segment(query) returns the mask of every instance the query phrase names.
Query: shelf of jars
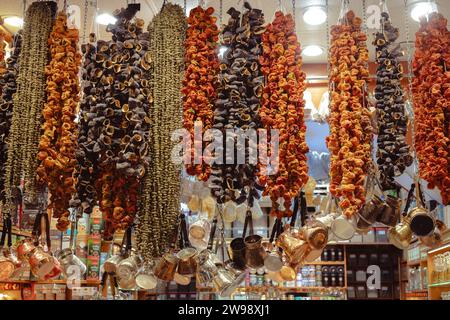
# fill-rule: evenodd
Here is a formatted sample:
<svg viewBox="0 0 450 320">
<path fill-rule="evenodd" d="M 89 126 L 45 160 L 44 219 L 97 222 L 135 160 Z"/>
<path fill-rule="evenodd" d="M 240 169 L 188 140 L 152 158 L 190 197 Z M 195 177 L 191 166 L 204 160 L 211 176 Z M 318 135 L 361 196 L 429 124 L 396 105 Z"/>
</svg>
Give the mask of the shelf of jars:
<svg viewBox="0 0 450 320">
<path fill-rule="evenodd" d="M 450 297 L 450 242 L 447 243 L 437 248 L 428 251 L 427 263 L 428 265 L 428 292 L 430 300 L 448 300 Z"/>
</svg>

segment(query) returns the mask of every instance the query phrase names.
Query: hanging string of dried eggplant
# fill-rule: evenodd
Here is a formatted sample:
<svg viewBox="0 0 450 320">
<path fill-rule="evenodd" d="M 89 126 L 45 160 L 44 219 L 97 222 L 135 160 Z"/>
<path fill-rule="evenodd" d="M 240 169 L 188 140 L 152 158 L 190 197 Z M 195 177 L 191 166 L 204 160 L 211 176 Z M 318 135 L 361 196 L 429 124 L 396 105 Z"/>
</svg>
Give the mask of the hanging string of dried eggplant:
<svg viewBox="0 0 450 320">
<path fill-rule="evenodd" d="M 101 173 L 96 182 L 97 195 L 101 195 L 100 207 L 106 218 L 104 238 L 110 239 L 116 230 L 125 230 L 133 223 L 137 211 L 138 191 L 141 180 L 149 163 L 149 127 L 150 123 L 149 112 L 151 101 L 151 94 L 149 77 L 150 61 L 148 34 L 143 32 L 144 23 L 143 19 L 133 19 L 136 13 L 132 6 L 117 11 L 113 14 L 117 19 L 116 24 L 108 26 L 108 31 L 112 32 L 112 42 L 98 41 L 97 45 L 96 62 L 101 64 L 102 68 L 96 69 L 103 73 L 100 77 L 100 84 L 103 88 L 104 99 L 96 99 L 96 120 L 103 125 L 98 129 L 99 139 L 93 146 L 93 151 L 99 154 L 98 165 Z"/>
<path fill-rule="evenodd" d="M 261 72 L 258 57 L 262 53 L 261 36 L 264 31 L 264 16 L 261 10 L 252 8 L 248 2 L 244 2 L 244 12 L 241 19 L 241 13 L 232 7 L 227 13 L 231 16 L 223 32 L 223 43 L 227 48 L 220 66 L 221 71 L 219 77 L 220 83 L 218 99 L 215 107 L 213 128 L 221 130 L 224 136 L 223 149 L 232 142 L 236 149 L 233 155 L 225 153 L 224 164 L 214 164 L 210 187 L 215 198 L 221 203 L 231 200 L 239 204 L 247 201 L 248 206 L 252 207 L 255 199 L 259 198 L 256 182 L 257 165 L 249 161 L 251 152 L 256 151 L 257 145 L 252 145 L 248 135 L 244 140 L 239 137 L 249 129 L 256 130 L 261 127 L 259 117 L 260 99 L 262 92 L 264 77 Z M 245 163 L 238 161 L 240 155 L 244 155 Z M 234 129 L 234 133 L 229 131 Z"/>
<path fill-rule="evenodd" d="M 367 36 L 361 29 L 362 20 L 351 11 L 345 11 L 338 24 L 333 26 L 331 30 L 330 65 L 330 89 L 331 97 L 329 122 L 331 135 L 327 137 L 327 145 L 330 152 L 330 192 L 336 197 L 340 198 L 339 206 L 347 217 L 354 216 L 365 203 L 365 192 L 364 184 L 371 161 L 371 145 L 373 129 L 367 104 L 367 95 L 366 82 L 369 76 L 368 63 L 368 52 L 366 44 Z"/>
<path fill-rule="evenodd" d="M 212 7 L 205 9 L 199 6 L 191 10 L 187 22 L 189 26 L 186 33 L 186 40 L 185 44 L 186 52 L 185 58 L 186 66 L 182 92 L 183 94 L 183 100 L 184 128 L 188 130 L 191 134 L 191 141 L 194 141 L 194 124 L 199 122 L 202 126 L 202 134 L 212 127 L 213 119 L 213 106 L 217 96 L 217 76 L 219 69 L 219 62 L 217 52 L 217 47 L 219 30 L 216 24 L 216 17 L 213 16 L 214 10 Z M 186 165 L 186 172 L 190 175 L 197 176 L 199 180 L 205 181 L 209 178 L 211 169 L 209 165 L 205 163 L 203 157 L 200 156 L 201 163 Z M 191 150 L 185 150 L 192 155 L 191 160 L 194 159 L 194 145 Z"/>
<path fill-rule="evenodd" d="M 378 135 L 377 142 L 378 146 L 377 155 L 377 162 L 380 174 L 380 183 L 383 190 L 393 190 L 397 189 L 397 185 L 394 180 L 395 177 L 401 175 L 407 167 L 411 165 L 413 160 L 406 140 L 407 124 L 408 120 L 405 113 L 404 96 L 401 81 L 403 77 L 403 69 L 399 59 L 403 54 L 400 45 L 395 42 L 399 36 L 399 30 L 392 25 L 388 11 L 381 14 L 381 30 L 375 34 L 376 60 L 378 65 L 377 72 L 377 84 L 375 89 L 375 93 L 377 113 Z"/>
<path fill-rule="evenodd" d="M 415 127 L 415 134 L 414 138 L 415 148 L 419 163 L 420 177 L 427 181 L 430 189 L 438 188 L 441 193 L 443 204 L 450 204 L 450 134 L 449 130 L 450 116 L 450 73 L 449 69 L 450 63 L 450 33 L 447 28 L 447 20 L 440 14 L 432 12 L 427 21 L 425 19 L 421 21 L 419 30 L 416 34 L 416 48 L 413 63 L 413 70 L 415 77 L 412 84 L 412 90 L 414 103 Z"/>
<path fill-rule="evenodd" d="M 45 70 L 47 78 L 47 99 L 42 114 L 44 121 L 42 128 L 43 132 L 40 139 L 38 156 L 39 166 L 37 170 L 38 182 L 48 188 L 50 195 L 50 201 L 48 208 L 52 209 L 52 216 L 58 219 L 57 226 L 58 230 L 65 231 L 69 225 L 69 202 L 76 190 L 74 176 L 77 163 L 75 155 L 77 140 L 77 126 L 75 122 L 79 100 L 80 87 L 78 74 L 81 62 L 81 55 L 78 50 L 79 33 L 77 29 L 69 28 L 67 24 L 67 15 L 63 12 L 59 12 L 56 21 L 48 41 L 51 59 Z"/>
<path fill-rule="evenodd" d="M 138 248 L 145 260 L 162 255 L 173 242 L 176 233 L 178 217 L 180 212 L 180 168 L 174 165 L 171 159 L 171 152 L 176 143 L 171 140 L 171 135 L 175 130 L 183 127 L 183 103 L 181 94 L 184 65 L 184 44 L 187 25 L 183 9 L 178 5 L 167 2 L 149 25 L 150 49 L 154 68 L 152 76 L 153 106 L 150 110 L 150 117 L 152 121 L 149 140 L 150 152 L 152 159 L 143 183 L 138 216 L 138 222 L 136 235 Z"/>
<path fill-rule="evenodd" d="M 8 203 L 13 188 L 19 186 L 22 176 L 25 180 L 25 195 L 31 200 L 36 199 L 36 179 L 37 159 L 43 106 L 45 102 L 45 89 L 46 83 L 45 70 L 48 60 L 48 48 L 47 41 L 52 28 L 56 11 L 56 3 L 51 1 L 31 3 L 27 11 L 24 24 L 22 48 L 19 59 L 19 71 L 17 79 L 17 90 L 14 96 L 14 104 L 10 134 L 8 140 L 9 145 L 6 165 L 5 188 Z"/>
<path fill-rule="evenodd" d="M 6 62 L 6 72 L 0 79 L 0 86 L 2 89 L 2 93 L 0 101 L 0 163 L 2 164 L 0 167 L 0 203 L 4 203 L 5 199 L 5 168 L 6 170 L 5 164 L 7 160 L 7 156 L 8 148 L 7 139 L 10 131 L 11 121 L 13 110 L 13 96 L 17 89 L 17 85 L 16 81 L 18 73 L 18 60 L 21 49 L 22 41 L 22 31 L 20 30 L 14 35 L 12 53 Z"/>
<path fill-rule="evenodd" d="M 83 54 L 83 62 L 81 79 L 82 91 L 82 97 L 80 103 L 80 114 L 78 128 L 78 140 L 76 153 L 76 157 L 78 165 L 76 172 L 76 189 L 77 191 L 71 204 L 74 208 L 81 207 L 82 211 L 86 213 L 91 213 L 98 199 L 94 185 L 99 173 L 98 162 L 98 153 L 94 151 L 94 145 L 99 139 L 99 130 L 103 123 L 101 116 L 97 116 L 97 106 L 96 101 L 103 96 L 103 91 L 107 88 L 101 85 L 100 81 L 102 74 L 101 67 L 101 63 L 96 61 L 97 47 L 95 34 L 91 33 L 89 36 L 89 42 L 81 46 Z"/>
<path fill-rule="evenodd" d="M 278 130 L 279 144 L 278 158 L 273 165 L 278 165 L 278 170 L 268 175 L 268 167 L 267 163 L 261 163 L 261 171 L 259 177 L 260 182 L 266 186 L 263 194 L 270 196 L 272 203 L 272 213 L 279 218 L 292 215 L 291 206 L 292 199 L 296 197 L 308 180 L 308 170 L 306 154 L 310 152 L 305 139 L 306 128 L 304 120 L 304 106 L 303 93 L 306 86 L 305 82 L 306 76 L 302 69 L 302 61 L 300 44 L 295 33 L 295 22 L 290 14 L 285 15 L 281 11 L 277 11 L 273 22 L 267 26 L 267 29 L 262 38 L 263 44 L 263 54 L 260 59 L 263 72 L 267 80 L 262 97 L 262 106 L 259 114 L 262 122 L 269 135 L 271 130 Z M 284 199 L 284 211 L 279 206 L 279 198 Z M 269 148 L 269 152 L 276 151 Z"/>
</svg>

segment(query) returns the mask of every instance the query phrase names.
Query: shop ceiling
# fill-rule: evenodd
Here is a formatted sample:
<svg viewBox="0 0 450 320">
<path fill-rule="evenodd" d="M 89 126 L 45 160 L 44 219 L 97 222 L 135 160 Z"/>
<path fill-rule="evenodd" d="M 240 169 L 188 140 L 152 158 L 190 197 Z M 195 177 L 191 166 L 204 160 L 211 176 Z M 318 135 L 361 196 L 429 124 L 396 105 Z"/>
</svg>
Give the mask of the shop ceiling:
<svg viewBox="0 0 450 320">
<path fill-rule="evenodd" d="M 317 45 L 322 47 L 326 50 L 323 54 L 317 57 L 305 57 L 304 63 L 326 63 L 327 59 L 326 53 L 327 45 L 327 22 L 317 26 L 307 25 L 303 20 L 304 7 L 311 1 L 317 1 L 325 3 L 326 0 L 296 0 L 296 14 L 297 30 L 302 46 L 313 45 Z M 400 41 L 407 41 L 407 24 L 404 17 L 407 17 L 409 25 L 409 41 L 414 40 L 414 33 L 417 31 L 419 24 L 410 17 L 410 14 L 405 12 L 405 0 L 386 0 L 387 4 L 395 25 L 400 28 L 401 36 Z M 155 14 L 162 7 L 163 0 L 141 0 L 136 2 L 141 3 L 141 11 L 137 14 L 148 23 Z M 11 15 L 22 16 L 24 0 L 1 0 L 0 13 L 2 17 Z M 279 0 L 248 0 L 252 6 L 262 9 L 265 15 L 266 21 L 270 21 L 273 17 L 275 12 L 279 7 Z M 127 5 L 127 0 L 97 0 L 98 13 L 111 13 L 116 9 Z M 339 15 L 341 0 L 328 0 L 328 15 L 330 26 L 335 23 Z M 239 9 L 242 5 L 242 1 L 236 0 L 223 0 L 223 20 L 225 23 L 228 18 L 226 11 L 231 5 Z M 95 18 L 95 8 L 90 6 L 88 12 L 87 26 L 88 32 L 96 30 Z M 450 1 L 446 0 L 437 0 L 438 8 L 445 16 L 450 17 Z M 350 0 L 350 6 L 358 15 L 362 16 L 363 10 L 363 0 Z M 83 21 L 85 0 L 67 0 L 68 5 L 75 5 L 79 6 L 81 14 L 81 26 L 83 26 Z M 220 0 L 205 0 L 204 3 L 208 6 L 213 6 L 216 10 L 218 16 L 220 12 Z M 292 12 L 292 0 L 282 0 L 281 3 L 286 12 Z M 105 30 L 105 26 L 98 26 L 98 33 L 100 38 L 107 38 L 108 34 Z M 199 0 L 186 0 L 188 10 L 198 5 Z M 366 7 L 373 5 L 379 5 L 380 0 L 365 0 Z M 184 6 L 184 0 L 171 0 L 171 2 Z M 374 56 L 374 50 L 373 46 L 369 44 L 372 60 Z M 369 29 L 369 39 L 372 40 L 372 35 L 375 29 Z M 61 7 L 64 1 L 59 0 Z M 33 1 L 27 0 L 26 3 L 31 3 Z M 96 3 L 91 0 L 90 3 Z"/>
</svg>

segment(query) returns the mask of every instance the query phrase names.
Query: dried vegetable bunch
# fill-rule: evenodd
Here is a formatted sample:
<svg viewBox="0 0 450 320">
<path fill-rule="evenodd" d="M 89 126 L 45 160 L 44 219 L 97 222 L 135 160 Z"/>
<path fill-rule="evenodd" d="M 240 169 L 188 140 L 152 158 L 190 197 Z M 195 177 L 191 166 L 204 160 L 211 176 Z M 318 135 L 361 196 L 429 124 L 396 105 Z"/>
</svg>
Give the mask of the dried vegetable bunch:
<svg viewBox="0 0 450 320">
<path fill-rule="evenodd" d="M 429 17 L 428 22 L 422 19 L 419 30 L 416 34 L 415 51 L 413 63 L 413 70 L 415 77 L 412 84 L 415 120 L 415 147 L 419 163 L 420 177 L 427 181 L 430 189 L 438 188 L 441 193 L 443 204 L 450 204 L 450 134 L 449 130 L 450 114 L 450 33 L 447 28 L 447 20 L 441 14 L 433 13 Z"/>
<path fill-rule="evenodd" d="M 167 3 L 155 17 L 149 27 L 150 48 L 153 64 L 152 82 L 153 98 L 153 106 L 150 110 L 150 118 L 152 122 L 150 129 L 149 145 L 152 159 L 143 183 L 141 194 L 136 234 L 138 248 L 145 260 L 162 255 L 173 242 L 176 233 L 180 208 L 180 186 L 181 182 L 180 167 L 174 165 L 171 159 L 171 153 L 177 142 L 171 141 L 171 135 L 174 131 L 183 127 L 183 104 L 181 92 L 182 86 L 185 53 L 184 47 L 187 24 L 183 9 L 178 5 Z"/>
<path fill-rule="evenodd" d="M 39 161 L 39 166 L 37 170 L 38 182 L 48 188 L 50 196 L 50 202 L 48 208 L 52 209 L 52 216 L 58 219 L 57 226 L 58 230 L 65 231 L 69 225 L 69 202 L 75 192 L 75 169 L 77 165 L 75 154 L 77 142 L 77 126 L 75 122 L 79 100 L 80 88 L 78 75 L 81 63 L 81 55 L 78 48 L 79 34 L 77 29 L 69 28 L 67 24 L 67 15 L 63 12 L 59 12 L 48 41 L 51 57 L 50 63 L 46 66 L 45 73 L 47 77 L 47 99 L 42 114 L 44 121 L 42 128 L 42 133 L 39 144 L 39 151 L 37 157 Z"/>
<path fill-rule="evenodd" d="M 264 31 L 264 16 L 261 10 L 252 8 L 248 2 L 244 2 L 244 12 L 241 20 L 241 13 L 232 7 L 227 13 L 231 16 L 223 31 L 223 43 L 227 48 L 220 66 L 221 71 L 219 77 L 220 84 L 218 98 L 216 102 L 214 113 L 214 123 L 213 128 L 222 130 L 224 138 L 223 143 L 223 150 L 230 141 L 236 146 L 235 159 L 236 163 L 240 153 L 245 155 L 245 164 L 232 164 L 229 159 L 231 155 L 224 153 L 224 164 L 214 164 L 210 185 L 213 196 L 221 203 L 231 200 L 239 204 L 246 201 L 251 208 L 255 199 L 259 197 L 256 183 L 257 165 L 249 162 L 249 153 L 256 150 L 257 145 L 252 145 L 248 137 L 242 145 L 240 139 L 236 134 L 244 133 L 249 129 L 255 130 L 261 127 L 259 116 L 260 100 L 263 88 L 264 80 L 259 63 L 259 56 L 262 52 L 261 37 Z M 230 129 L 236 132 L 226 131 Z"/>
<path fill-rule="evenodd" d="M 70 202 L 72 207 L 81 207 L 83 212 L 90 214 L 94 207 L 98 198 L 94 185 L 99 173 L 98 162 L 98 144 L 96 144 L 100 137 L 100 132 L 104 118 L 97 114 L 97 107 L 96 100 L 104 96 L 104 92 L 108 87 L 101 84 L 102 75 L 103 75 L 101 62 L 96 62 L 97 47 L 95 34 L 90 34 L 88 43 L 82 45 L 83 60 L 81 80 L 82 96 L 80 103 L 80 114 L 78 126 L 78 140 L 76 153 L 76 157 L 78 164 L 76 172 L 76 192 L 74 201 Z"/>
<path fill-rule="evenodd" d="M 272 202 L 272 209 L 271 213 L 279 218 L 292 215 L 291 207 L 292 199 L 298 195 L 301 189 L 308 181 L 308 168 L 306 155 L 309 151 L 305 138 L 306 128 L 304 120 L 304 109 L 305 103 L 303 96 L 306 85 L 305 80 L 306 76 L 302 69 L 301 47 L 295 32 L 295 22 L 290 14 L 285 15 L 281 11 L 277 11 L 273 22 L 269 24 L 262 38 L 263 44 L 263 53 L 260 59 L 263 73 L 267 79 L 262 98 L 262 105 L 259 113 L 263 125 L 269 135 L 271 130 L 277 130 L 279 138 L 279 147 L 277 163 L 271 164 L 279 167 L 278 171 L 267 175 L 267 164 L 261 163 L 261 169 L 258 180 L 265 186 L 264 195 L 269 195 Z M 278 201 L 281 197 L 284 202 L 284 210 L 281 209 Z"/>
<path fill-rule="evenodd" d="M 149 147 L 148 143 L 150 131 L 149 109 L 153 99 L 150 84 L 151 57 L 148 51 L 149 47 L 148 34 L 143 31 L 144 23 L 143 19 L 134 19 L 136 12 L 131 6 L 125 9 L 118 10 L 113 14 L 117 19 L 116 24 L 107 26 L 112 35 L 111 42 L 97 41 L 97 52 L 95 56 L 96 63 L 101 64 L 94 72 L 100 79 L 101 94 L 102 100 L 97 96 L 94 109 L 95 119 L 99 126 L 94 134 L 98 134 L 98 140 L 94 142 L 92 151 L 97 153 L 100 173 L 95 184 L 100 200 L 100 208 L 106 217 L 105 238 L 110 239 L 116 230 L 125 230 L 133 223 L 137 211 L 138 191 L 141 180 L 144 176 L 149 162 Z"/>
<path fill-rule="evenodd" d="M 211 7 L 204 10 L 200 5 L 190 11 L 189 17 L 187 21 L 189 25 L 186 34 L 185 46 L 186 50 L 185 58 L 186 66 L 182 92 L 183 96 L 183 100 L 184 128 L 188 130 L 191 134 L 191 141 L 194 141 L 194 123 L 200 122 L 202 126 L 202 133 L 211 128 L 213 121 L 213 111 L 214 103 L 217 97 L 216 91 L 218 83 L 217 75 L 219 70 L 219 64 L 217 48 L 219 31 L 216 22 L 216 18 L 212 16 L 215 10 Z M 209 165 L 204 162 L 202 157 L 202 164 L 190 164 L 186 166 L 186 170 L 189 175 L 197 176 L 199 180 L 205 181 L 209 178 L 211 169 Z M 194 150 L 187 150 L 191 155 L 193 160 Z"/>
<path fill-rule="evenodd" d="M 12 190 L 20 184 L 21 176 L 25 177 L 25 195 L 31 200 L 36 199 L 36 171 L 38 163 L 36 157 L 38 152 L 42 115 L 42 110 L 45 104 L 46 84 L 45 68 L 48 62 L 48 56 L 49 50 L 47 42 L 53 25 L 56 12 L 56 2 L 49 1 L 31 3 L 27 11 L 24 24 L 22 48 L 20 54 L 17 81 L 17 90 L 12 101 L 14 105 L 10 132 L 8 140 L 8 153 L 6 165 L 5 190 L 8 199 L 12 194 Z"/>
<path fill-rule="evenodd" d="M 373 131 L 367 101 L 366 82 L 369 76 L 368 63 L 368 52 L 366 44 L 367 36 L 361 29 L 362 20 L 351 11 L 347 11 L 338 24 L 333 26 L 331 30 L 330 65 L 330 89 L 331 97 L 329 122 L 331 135 L 327 137 L 327 145 L 330 152 L 330 190 L 332 194 L 340 199 L 339 206 L 347 217 L 354 216 L 365 203 L 365 195 L 366 191 L 364 185 L 368 170 L 371 163 L 371 144 Z"/>
<path fill-rule="evenodd" d="M 7 160 L 8 145 L 7 140 L 9 134 L 13 109 L 13 96 L 17 89 L 17 85 L 16 81 L 18 73 L 18 60 L 22 44 L 22 31 L 20 31 L 14 35 L 12 53 L 6 62 L 6 72 L 0 79 L 0 86 L 2 89 L 2 93 L 0 101 L 0 163 L 3 165 L 0 165 L 0 201 L 2 204 L 5 200 L 5 191 L 4 186 L 5 180 L 5 171 L 6 167 L 4 165 Z"/>
<path fill-rule="evenodd" d="M 380 182 L 383 190 L 390 190 L 397 189 L 397 185 L 394 180 L 394 177 L 401 175 L 407 167 L 411 165 L 413 160 L 406 140 L 407 124 L 408 120 L 405 113 L 404 96 L 401 81 L 403 77 L 403 68 L 398 59 L 403 55 L 400 45 L 395 42 L 399 36 L 398 28 L 392 26 L 388 12 L 381 13 L 381 30 L 375 34 L 375 39 L 373 44 L 376 46 L 376 61 L 378 65 L 377 72 L 377 84 L 375 90 L 375 94 L 377 114 L 378 138 L 377 163 L 380 170 Z"/>
</svg>

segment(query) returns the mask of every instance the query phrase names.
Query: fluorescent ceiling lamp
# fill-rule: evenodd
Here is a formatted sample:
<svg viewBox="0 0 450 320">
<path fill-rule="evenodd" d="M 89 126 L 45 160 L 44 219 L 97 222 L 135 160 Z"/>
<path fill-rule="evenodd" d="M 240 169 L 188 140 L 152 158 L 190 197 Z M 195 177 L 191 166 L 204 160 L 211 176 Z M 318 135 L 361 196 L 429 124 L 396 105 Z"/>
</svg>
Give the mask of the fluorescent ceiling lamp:
<svg viewBox="0 0 450 320">
<path fill-rule="evenodd" d="M 4 23 L 10 26 L 15 27 L 19 27 L 19 28 L 23 26 L 23 19 L 19 17 L 15 16 L 12 16 L 4 18 Z"/>
<path fill-rule="evenodd" d="M 411 16 L 414 21 L 419 22 L 421 18 L 427 16 L 433 12 L 437 10 L 436 6 L 434 3 L 426 2 L 419 2 L 414 5 L 411 11 Z"/>
<path fill-rule="evenodd" d="M 310 25 L 318 25 L 322 24 L 326 21 L 327 17 L 327 14 L 323 8 L 319 6 L 314 6 L 307 8 L 303 15 L 304 22 Z"/>
<path fill-rule="evenodd" d="M 96 19 L 96 22 L 101 25 L 105 25 L 114 24 L 116 23 L 117 19 L 110 14 L 106 13 L 104 13 L 99 15 L 98 15 Z"/>
<path fill-rule="evenodd" d="M 311 45 L 304 47 L 302 53 L 304 56 L 313 57 L 319 56 L 323 54 L 324 51 L 320 46 L 316 45 Z"/>
</svg>

